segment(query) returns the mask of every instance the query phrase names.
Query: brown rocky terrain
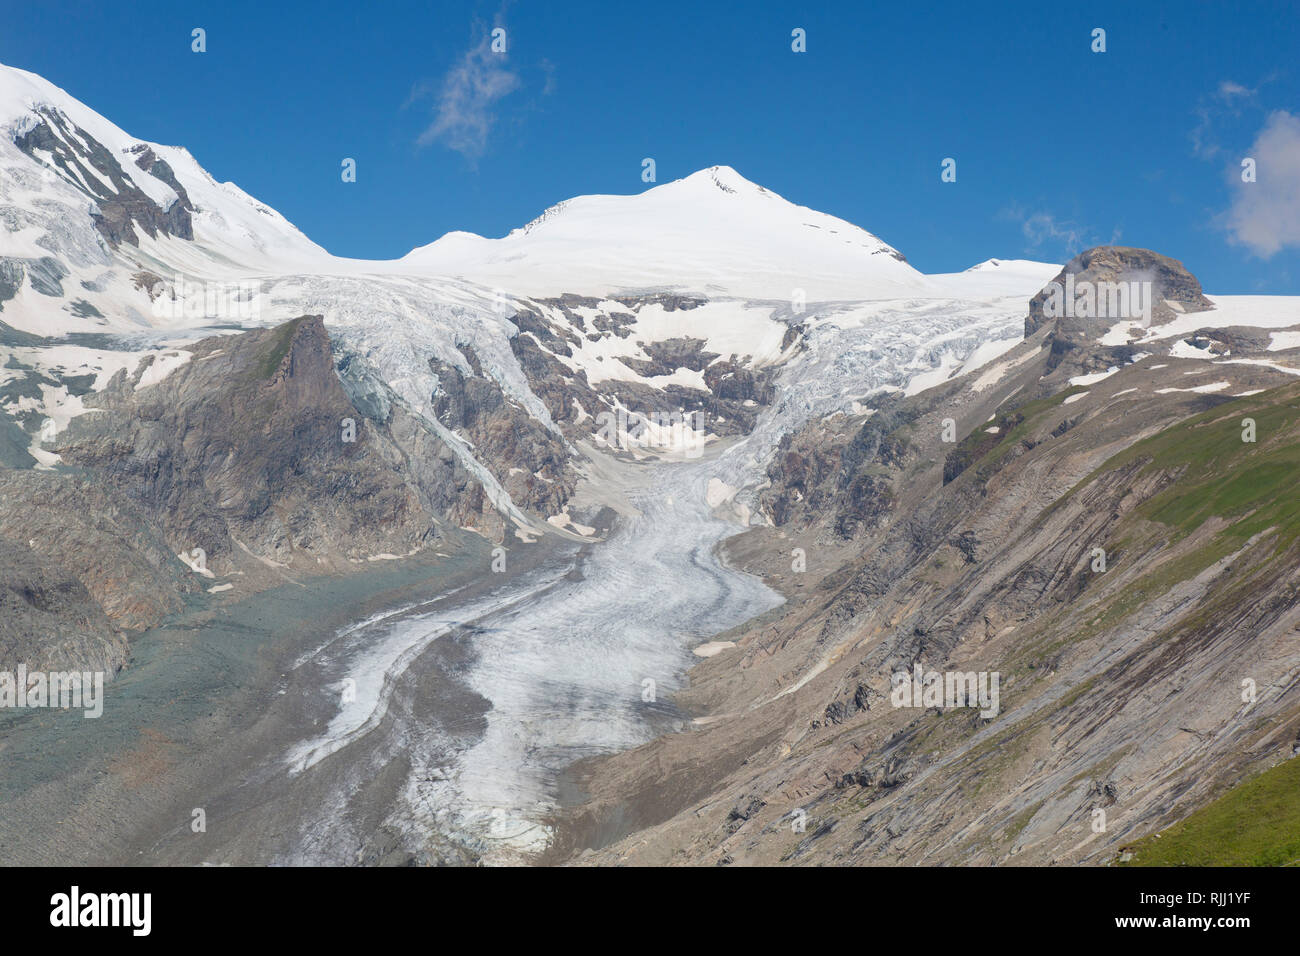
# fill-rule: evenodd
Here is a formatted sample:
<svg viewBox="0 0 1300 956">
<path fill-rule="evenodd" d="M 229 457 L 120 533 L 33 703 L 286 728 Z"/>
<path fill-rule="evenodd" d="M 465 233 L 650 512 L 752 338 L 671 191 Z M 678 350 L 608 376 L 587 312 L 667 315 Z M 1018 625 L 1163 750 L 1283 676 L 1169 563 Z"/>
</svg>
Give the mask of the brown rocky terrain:
<svg viewBox="0 0 1300 956">
<path fill-rule="evenodd" d="M 453 366 L 430 359 L 430 368 L 438 377 L 438 391 L 434 398 L 434 412 L 441 424 L 471 440 L 478 458 L 491 471 L 517 505 L 547 516 L 560 513 L 573 493 L 577 478 L 570 466 L 568 447 L 560 437 L 547 429 L 516 402 L 507 397 L 499 385 L 484 373 L 480 361 L 470 346 L 462 344 L 461 349 L 472 369 L 469 377 Z"/>
<path fill-rule="evenodd" d="M 972 374 L 913 397 L 890 400 L 869 416 L 833 416 L 787 437 L 771 464 L 760 504 L 772 523 L 728 542 L 729 556 L 790 596 L 788 605 L 720 638 L 736 643 L 697 665 L 676 703 L 696 716 L 688 730 L 574 770 L 575 787 L 587 797 L 565 813 L 556 856 L 588 864 L 1101 864 L 1116 860 L 1125 846 L 1186 816 L 1249 775 L 1293 756 L 1300 726 L 1300 510 L 1282 490 L 1300 459 L 1300 386 L 1293 375 L 1262 364 L 1146 356 L 1091 384 L 1070 385 L 1076 371 L 1115 361 L 1114 352 L 1050 321 L 1004 359 L 1005 371 L 992 386 Z M 894 706 L 892 677 L 922 671 L 999 674 L 1000 703 L 993 717 L 967 706 Z M 1200 338 L 1247 347 L 1249 338 L 1207 326 Z M 1300 369 L 1295 352 L 1270 352 L 1268 360 Z M 1076 352 L 1068 368 L 1053 357 Z M 943 441 L 950 421 L 957 441 Z M 1253 421 L 1256 441 L 1242 440 Z"/>
<path fill-rule="evenodd" d="M 1212 308 L 1212 303 L 1204 296 L 1199 282 L 1181 262 L 1146 249 L 1115 246 L 1102 246 L 1086 250 L 1073 258 L 1047 286 L 1030 300 L 1024 335 L 1028 338 L 1049 323 L 1053 326 L 1051 366 L 1055 367 L 1063 361 L 1076 372 L 1104 370 L 1108 364 L 1127 360 L 1136 350 L 1127 344 L 1099 350 L 1095 344 L 1116 323 L 1128 318 L 1139 318 L 1136 314 L 1107 314 L 1119 301 L 1112 302 L 1100 291 L 1104 284 L 1144 284 L 1149 290 L 1149 301 L 1143 296 L 1149 314 L 1141 320 L 1148 326 L 1165 324 L 1181 314 L 1201 312 Z M 1067 315 L 1059 314 L 1065 305 L 1067 276 L 1077 290 L 1091 284 L 1096 297 L 1086 314 L 1076 312 L 1077 302 L 1070 303 Z M 1058 317 L 1049 318 L 1047 304 L 1055 291 Z"/>
<path fill-rule="evenodd" d="M 204 591 L 248 593 L 307 574 L 348 572 L 379 556 L 455 547 L 442 539 L 440 524 L 500 519 L 455 455 L 396 405 L 379 418 L 365 415 L 343 389 L 320 316 L 305 316 L 282 326 L 201 340 L 186 348 L 189 359 L 155 383 L 140 385 L 151 363 L 118 372 L 103 390 L 84 394 L 86 410 L 44 446 L 61 457 L 55 470 L 35 470 L 29 455 L 15 447 L 12 467 L 0 468 L 0 561 L 4 561 L 5 666 L 48 664 L 116 671 L 128 657 L 127 633 L 154 625 Z"/>
<path fill-rule="evenodd" d="M 415 489 L 403 482 L 398 456 L 352 405 L 337 378 L 321 317 L 312 315 L 273 329 L 203 340 L 193 347 L 190 360 L 154 385 L 136 388 L 148 365 L 136 369 L 134 383 L 122 369 L 103 391 L 86 397 L 91 413 L 75 418 L 50 447 L 68 464 L 87 468 L 153 513 L 181 552 L 202 547 L 210 570 L 221 574 L 233 569 L 241 551 L 291 567 L 322 563 L 326 558 L 362 559 L 382 549 L 405 553 L 423 545 L 433 534 L 433 521 Z"/>
</svg>

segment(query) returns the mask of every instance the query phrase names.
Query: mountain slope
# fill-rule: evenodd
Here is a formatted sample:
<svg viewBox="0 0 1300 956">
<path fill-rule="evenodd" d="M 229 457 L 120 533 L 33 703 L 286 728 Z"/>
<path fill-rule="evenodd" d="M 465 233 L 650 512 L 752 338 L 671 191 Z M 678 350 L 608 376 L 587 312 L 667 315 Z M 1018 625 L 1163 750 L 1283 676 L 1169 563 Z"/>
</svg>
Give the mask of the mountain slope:
<svg viewBox="0 0 1300 956">
<path fill-rule="evenodd" d="M 398 261 L 368 262 L 330 257 L 276 213 L 230 184 L 217 184 L 184 150 L 136 140 L 59 88 L 26 72 L 0 66 L 0 222 L 0 343 L 15 349 L 0 376 L 0 405 L 24 428 L 30 445 L 6 429 L 12 459 L 35 458 L 41 468 L 58 466 L 34 436 L 49 421 L 58 432 L 81 411 L 83 396 L 152 360 L 149 381 L 167 374 L 202 336 L 322 314 L 340 368 L 361 389 L 401 405 L 458 459 L 505 521 L 527 534 L 552 531 L 585 464 L 582 442 L 629 454 L 659 456 L 750 433 L 779 394 L 773 384 L 783 368 L 799 365 L 818 393 L 786 406 L 758 444 L 760 458 L 782 430 L 812 415 L 847 408 L 874 388 L 900 388 L 992 357 L 1013 343 L 1019 304 L 1038 284 L 1033 270 L 927 279 L 877 238 L 841 220 L 790 203 L 721 166 L 630 196 L 587 196 L 565 201 L 499 241 L 453 234 Z M 465 406 L 486 400 L 501 430 L 504 419 L 533 436 L 524 442 L 486 440 L 488 416 Z M 840 355 L 870 341 L 871 380 L 861 383 Z M 728 485 L 750 477 L 728 473 Z"/>
<path fill-rule="evenodd" d="M 568 850 L 590 863 L 1031 864 L 1111 862 L 1133 840 L 1179 819 L 1249 774 L 1292 758 L 1300 735 L 1300 577 L 1296 577 L 1298 508 L 1280 488 L 1299 454 L 1297 368 L 1217 357 L 1177 342 L 1202 357 L 1144 356 L 1085 382 L 1052 364 L 1054 324 L 1009 353 L 1002 376 L 985 385 L 977 373 L 884 406 L 871 416 L 811 423 L 781 445 L 763 497 L 776 527 L 752 530 L 732 546 L 732 556 L 788 595 L 789 609 L 720 637 L 736 642 L 697 667 L 679 703 L 698 715 L 691 730 L 585 768 L 577 784 L 594 798 L 571 813 Z M 989 716 L 962 705 L 895 706 L 893 677 L 923 671 L 1000 674 L 1000 703 Z M 1074 345 L 1080 364 L 1109 353 L 1109 347 Z M 959 443 L 942 438 L 945 417 L 956 418 Z M 602 845 L 612 826 L 622 839 Z"/>
<path fill-rule="evenodd" d="M 551 296 L 578 291 L 588 294 L 629 293 L 663 289 L 714 296 L 736 296 L 788 300 L 800 289 L 805 300 L 898 298 L 932 291 L 925 279 L 898 252 L 868 232 L 843 220 L 794 204 L 747 180 L 729 166 L 715 166 L 633 196 L 582 196 L 553 206 L 532 222 L 497 241 L 457 232 L 404 256 L 400 265 L 418 273 L 455 275 L 533 295 Z"/>
</svg>

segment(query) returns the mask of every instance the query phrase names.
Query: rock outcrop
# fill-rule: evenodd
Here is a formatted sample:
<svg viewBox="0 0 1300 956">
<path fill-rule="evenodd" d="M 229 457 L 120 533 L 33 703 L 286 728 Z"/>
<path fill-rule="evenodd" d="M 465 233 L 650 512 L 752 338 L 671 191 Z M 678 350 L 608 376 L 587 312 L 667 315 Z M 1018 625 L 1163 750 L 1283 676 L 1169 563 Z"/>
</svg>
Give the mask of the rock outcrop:
<svg viewBox="0 0 1300 956">
<path fill-rule="evenodd" d="M 32 157 L 47 156 L 66 179 L 95 203 L 97 211 L 93 215 L 95 226 L 109 243 L 138 246 L 137 227 L 152 239 L 160 234 L 186 239 L 194 238 L 191 215 L 194 208 L 185 190 L 177 181 L 169 166 L 145 146 L 135 152 L 135 164 L 168 185 L 177 195 L 165 206 L 144 193 L 123 170 L 118 158 L 94 138 L 71 122 L 64 114 L 54 108 L 42 108 L 35 111 L 41 120 L 14 141 L 18 148 Z"/>
<path fill-rule="evenodd" d="M 1139 336 L 1150 326 L 1166 324 L 1179 315 L 1213 309 L 1213 303 L 1204 296 L 1199 281 L 1179 261 L 1145 249 L 1103 245 L 1080 253 L 1042 290 L 1031 299 L 1025 323 L 1026 339 L 1047 327 L 1052 348 L 1051 369 L 1064 363 L 1070 373 L 1102 371 L 1113 363 L 1126 361 L 1139 350 L 1123 343 L 1102 351 L 1095 348 L 1108 333 L 1126 323 L 1132 335 Z"/>
<path fill-rule="evenodd" d="M 729 551 L 791 597 L 787 609 L 719 637 L 736 642 L 693 669 L 690 686 L 674 702 L 701 718 L 687 731 L 581 769 L 577 785 L 592 798 L 569 814 L 563 852 L 591 864 L 1034 864 L 1111 862 L 1128 843 L 1180 819 L 1250 774 L 1292 758 L 1300 720 L 1299 510 L 1282 488 L 1300 444 L 1294 378 L 1265 364 L 1214 364 L 1211 390 L 1187 385 L 1210 377 L 1208 360 L 1163 356 L 1126 364 L 1091 386 L 1071 386 L 1052 370 L 1053 343 L 1039 339 L 1019 346 L 996 385 L 972 386 L 978 373 L 889 404 L 865 419 L 841 416 L 810 424 L 782 442 L 761 500 L 774 525 L 734 538 Z M 991 711 L 944 701 L 895 702 L 896 675 L 924 672 L 999 676 L 999 701 Z M 862 515 L 847 543 L 843 520 L 877 499 L 868 482 L 889 488 L 889 505 Z M 1110 347 L 1079 341 L 1077 360 L 1096 364 Z M 792 545 L 804 551 L 803 567 L 789 572 Z M 956 420 L 956 443 L 944 442 L 944 420 Z M 1233 339 L 1239 349 L 1265 341 L 1242 333 Z M 1257 430 L 1256 442 L 1242 441 L 1247 418 Z"/>
<path fill-rule="evenodd" d="M 440 545 L 440 523 L 470 524 L 500 535 L 499 516 L 454 453 L 400 405 L 352 399 L 340 379 L 321 316 L 304 316 L 281 326 L 210 338 L 118 371 L 101 391 L 91 391 L 86 383 L 21 369 L 6 386 L 15 396 L 54 387 L 76 389 L 86 408 L 41 446 L 58 456 L 53 470 L 37 470 L 27 446 L 41 421 L 5 419 L 0 474 L 0 563 L 7 588 L 0 669 L 21 663 L 115 671 L 126 662 L 126 633 L 155 625 L 193 596 L 237 587 L 241 594 L 283 581 L 285 573 L 349 572 L 376 555 L 406 555 Z"/>
<path fill-rule="evenodd" d="M 1199 282 L 1181 262 L 1147 249 L 1115 246 L 1100 246 L 1086 250 L 1070 260 L 1048 286 L 1031 299 L 1024 334 L 1029 338 L 1053 317 L 1049 313 L 1055 286 L 1059 291 L 1059 302 L 1064 308 L 1066 280 L 1071 277 L 1078 293 L 1069 306 L 1069 316 L 1057 315 L 1059 331 L 1066 335 L 1096 341 L 1120 320 L 1141 318 L 1131 303 L 1126 312 L 1117 311 L 1107 302 L 1096 297 L 1096 287 L 1106 284 L 1150 283 L 1151 290 L 1149 324 L 1164 324 L 1179 314 L 1198 312 L 1213 308 L 1213 303 L 1204 296 Z M 1076 306 L 1086 284 L 1092 285 L 1094 298 L 1086 314 L 1081 314 Z"/>
<path fill-rule="evenodd" d="M 154 515 L 179 553 L 202 549 L 210 571 L 229 571 L 242 550 L 285 565 L 358 560 L 379 552 L 404 553 L 418 549 L 436 534 L 433 517 L 401 470 L 400 454 L 368 425 L 340 386 L 321 316 L 306 316 L 276 328 L 202 340 L 185 353 L 191 357 L 156 384 L 138 388 L 149 367 L 141 365 L 130 378 L 120 370 L 103 391 L 86 397 L 90 412 L 74 419 L 51 447 L 67 463 L 89 469 Z"/>
</svg>

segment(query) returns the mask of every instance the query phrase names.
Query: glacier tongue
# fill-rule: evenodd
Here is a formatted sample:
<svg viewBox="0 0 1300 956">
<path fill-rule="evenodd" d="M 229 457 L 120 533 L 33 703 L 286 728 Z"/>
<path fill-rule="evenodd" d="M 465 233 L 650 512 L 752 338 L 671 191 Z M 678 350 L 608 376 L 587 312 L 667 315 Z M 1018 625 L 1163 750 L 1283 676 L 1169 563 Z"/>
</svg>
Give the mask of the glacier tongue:
<svg viewBox="0 0 1300 956">
<path fill-rule="evenodd" d="M 467 848 L 487 862 L 510 863 L 527 859 L 549 846 L 560 772 L 577 759 L 635 746 L 671 726 L 672 711 L 656 704 L 678 688 L 694 646 L 780 603 L 781 598 L 757 578 L 727 568 L 713 555 L 716 544 L 741 528 L 714 516 L 708 491 L 718 483 L 754 486 L 766 459 L 784 432 L 884 389 L 904 389 L 912 378 L 985 356 L 989 342 L 1017 342 L 1023 317 L 1014 297 L 980 303 L 956 299 L 849 304 L 814 309 L 807 316 L 807 351 L 781 371 L 780 401 L 764 411 L 754 432 L 713 459 L 626 467 L 635 513 L 622 517 L 610 537 L 581 561 L 581 575 L 533 574 L 507 590 L 461 607 L 455 617 L 473 633 L 474 660 L 462 674 L 468 686 L 491 702 L 482 736 L 453 752 L 427 728 L 398 719 L 395 744 L 412 762 L 400 799 L 387 821 L 416 852 L 435 833 Z M 394 682 L 428 643 L 451 628 L 444 611 L 374 620 L 351 636 L 356 651 L 341 662 L 362 693 L 357 704 L 337 717 L 323 737 L 305 743 L 288 755 L 296 769 L 309 766 L 380 724 Z M 343 322 L 342 339 L 377 363 L 409 403 L 427 386 L 408 327 Z M 390 304 L 380 308 L 399 326 L 406 312 Z M 344 811 L 347 796 L 339 794 L 334 819 Z"/>
<path fill-rule="evenodd" d="M 712 555 L 716 543 L 741 529 L 711 515 L 704 494 L 710 462 L 696 462 L 630 467 L 636 513 L 621 520 L 607 541 L 579 561 L 580 576 L 549 567 L 522 577 L 501 590 L 445 610 L 395 613 L 343 632 L 314 666 L 326 666 L 335 682 L 351 678 L 358 696 L 338 713 L 321 736 L 295 746 L 285 757 L 289 772 L 297 775 L 360 737 L 390 733 L 382 745 L 410 762 L 405 783 L 386 823 L 402 834 L 409 851 L 420 852 L 436 837 L 464 846 L 487 863 L 516 863 L 548 847 L 560 773 L 575 760 L 637 745 L 682 721 L 667 702 L 693 658 L 690 650 L 712 635 L 779 604 L 782 599 L 757 578 L 722 566 Z M 472 660 L 459 677 L 491 703 L 484 730 L 465 746 L 449 749 L 449 741 L 421 722 L 409 719 L 410 703 L 390 707 L 400 677 L 429 644 L 459 626 L 471 634 Z M 352 796 L 346 783 L 337 783 L 327 803 L 313 813 L 292 863 L 332 862 L 317 855 L 335 844 Z"/>
</svg>

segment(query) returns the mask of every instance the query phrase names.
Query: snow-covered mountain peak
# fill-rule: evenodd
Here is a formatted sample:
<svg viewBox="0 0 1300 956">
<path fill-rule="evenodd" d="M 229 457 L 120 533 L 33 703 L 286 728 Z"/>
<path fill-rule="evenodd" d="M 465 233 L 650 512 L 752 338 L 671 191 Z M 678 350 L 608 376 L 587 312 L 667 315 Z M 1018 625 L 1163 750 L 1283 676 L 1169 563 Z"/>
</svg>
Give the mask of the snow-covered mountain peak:
<svg viewBox="0 0 1300 956">
<path fill-rule="evenodd" d="M 966 269 L 964 273 L 983 273 L 1000 272 L 1005 274 L 1016 273 L 1038 272 L 1053 267 L 1055 264 L 1023 259 L 1006 259 L 990 258 Z"/>
<path fill-rule="evenodd" d="M 15 124 L 31 122 L 26 118 L 36 109 L 42 106 L 61 106 L 66 102 L 76 103 L 74 98 L 39 75 L 0 63 L 0 127 L 8 132 Z"/>
<path fill-rule="evenodd" d="M 45 199 L 57 195 L 67 200 L 57 208 L 33 203 L 32 193 L 0 183 L 0 197 L 19 210 L 29 227 L 44 228 L 51 237 L 65 236 L 74 222 L 83 234 L 89 226 L 83 207 L 87 199 L 104 240 L 114 245 L 123 243 L 164 261 L 177 254 L 197 271 L 248 270 L 281 272 L 327 262 L 330 257 L 277 212 L 229 182 L 217 182 L 183 147 L 165 146 L 135 138 L 61 88 L 28 71 L 0 64 L 0 165 L 16 182 L 35 170 L 48 184 Z M 86 259 L 93 241 L 86 235 L 78 237 L 79 259 Z M 191 246 L 182 252 L 153 248 L 180 240 Z M 59 182 L 74 188 L 75 194 L 52 185 Z M 46 239 L 46 245 L 69 245 L 57 239 Z"/>
<path fill-rule="evenodd" d="M 750 181 L 728 166 L 715 166 L 632 195 L 583 195 L 553 205 L 530 223 L 497 240 L 456 233 L 413 251 L 397 263 L 404 272 L 455 276 L 529 295 L 588 294 L 666 290 L 749 298 L 787 300 L 802 293 L 807 301 L 892 298 L 925 294 L 929 284 L 896 250 L 858 226 L 794 203 Z"/>
<path fill-rule="evenodd" d="M 746 194 L 750 193 L 768 195 L 768 191 L 739 174 L 733 167 L 726 165 L 716 165 L 692 174 L 679 181 L 685 184 L 708 184 L 726 194 Z"/>
<path fill-rule="evenodd" d="M 745 178 L 731 166 L 717 165 L 631 195 L 585 195 L 555 203 L 530 223 L 497 240 L 456 231 L 395 261 L 367 262 L 332 257 L 278 213 L 232 184 L 216 181 L 187 150 L 137 140 L 49 81 L 23 70 L 0 66 L 0 111 L 5 167 L 63 181 L 59 191 L 70 204 L 93 203 L 91 215 L 106 243 L 137 249 L 143 267 L 159 273 L 176 265 L 190 274 L 224 278 L 240 274 L 400 274 L 429 278 L 450 278 L 523 296 L 634 294 L 665 291 L 719 298 L 805 302 L 909 298 L 937 294 L 933 284 L 884 241 L 847 221 L 793 203 Z M 41 211 L 12 190 L 8 201 L 24 208 L 27 224 L 55 233 L 57 221 L 87 220 L 83 210 Z M 83 228 L 77 243 L 80 260 L 104 258 L 90 250 L 95 236 Z"/>
</svg>

